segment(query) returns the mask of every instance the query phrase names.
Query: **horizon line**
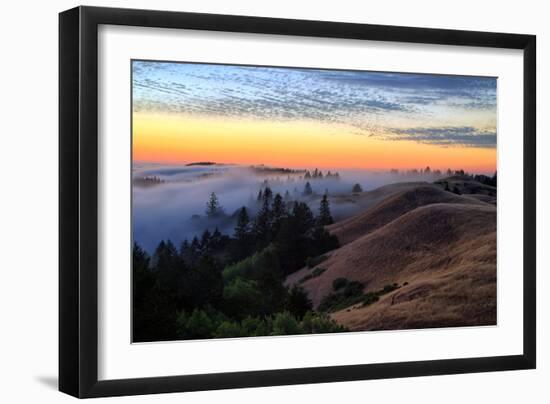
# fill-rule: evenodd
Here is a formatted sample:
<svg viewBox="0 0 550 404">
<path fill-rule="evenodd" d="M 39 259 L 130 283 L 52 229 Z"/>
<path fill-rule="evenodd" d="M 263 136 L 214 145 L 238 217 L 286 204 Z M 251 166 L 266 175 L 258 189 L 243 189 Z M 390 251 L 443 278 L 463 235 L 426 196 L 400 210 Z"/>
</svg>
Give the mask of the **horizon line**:
<svg viewBox="0 0 550 404">
<path fill-rule="evenodd" d="M 442 172 L 446 172 L 450 170 L 454 172 L 462 170 L 465 172 L 480 171 L 491 172 L 498 172 L 497 167 L 492 168 L 482 167 L 470 167 L 466 166 L 458 167 L 453 167 L 449 166 L 443 167 L 427 165 L 418 166 L 400 167 L 342 167 L 317 165 L 307 166 L 300 166 L 290 165 L 286 166 L 278 165 L 273 165 L 262 163 L 247 163 L 206 161 L 160 161 L 132 160 L 132 169 L 137 164 L 164 165 L 162 166 L 186 166 L 190 167 L 195 166 L 224 166 L 247 167 L 263 167 L 277 169 L 290 169 L 298 171 L 310 171 L 315 169 L 329 171 L 335 170 L 350 171 L 378 171 L 389 172 L 393 170 L 400 172 L 404 172 L 416 170 L 424 170 L 429 167 L 432 172 L 438 170 Z"/>
</svg>

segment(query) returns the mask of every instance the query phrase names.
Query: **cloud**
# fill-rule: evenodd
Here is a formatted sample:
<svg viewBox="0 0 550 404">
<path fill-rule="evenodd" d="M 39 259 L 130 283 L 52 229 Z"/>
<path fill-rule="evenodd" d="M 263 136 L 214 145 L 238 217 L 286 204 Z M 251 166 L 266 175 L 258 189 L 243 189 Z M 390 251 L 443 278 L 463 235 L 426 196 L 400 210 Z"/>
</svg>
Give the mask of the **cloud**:
<svg viewBox="0 0 550 404">
<path fill-rule="evenodd" d="M 360 87 L 376 88 L 389 94 L 398 95 L 402 102 L 416 104 L 425 105 L 446 100 L 457 99 L 464 101 L 475 100 L 479 103 L 486 101 L 496 100 L 496 79 L 489 77 L 478 77 L 432 74 L 389 73 L 375 72 L 328 72 L 325 78 L 342 83 L 351 83 L 355 86 Z"/>
<path fill-rule="evenodd" d="M 469 126 L 462 127 L 426 127 L 403 129 L 392 129 L 386 138 L 392 140 L 411 140 L 423 143 L 427 143 L 445 146 L 452 146 L 457 145 L 471 147 L 496 147 L 496 130 L 482 130 Z"/>
<path fill-rule="evenodd" d="M 405 105 L 364 89 L 357 89 L 350 85 L 344 85 L 325 80 L 326 71 L 295 69 L 287 69 L 255 67 L 153 63 L 149 62 L 134 62 L 134 111 L 148 110 L 226 116 L 249 117 L 264 119 L 308 119 L 324 121 L 332 121 L 336 118 L 358 113 L 409 110 Z"/>
<path fill-rule="evenodd" d="M 383 126 L 396 119 L 408 121 L 412 124 L 431 119 L 443 108 L 448 116 L 461 111 L 465 126 L 469 125 L 468 114 L 480 111 L 496 111 L 496 78 L 418 74 L 288 68 L 258 67 L 226 65 L 133 61 L 133 109 L 137 112 L 159 112 L 194 115 L 281 121 L 300 120 L 342 125 L 361 135 L 372 135 L 372 128 L 377 128 L 378 134 L 387 132 Z M 465 145 L 490 143 L 490 134 L 480 132 L 478 140 L 461 139 L 475 134 L 449 133 L 445 140 L 454 136 L 455 145 L 462 141 Z M 440 139 L 438 133 L 394 133 L 396 135 L 415 137 L 420 141 L 438 144 L 452 144 Z"/>
</svg>

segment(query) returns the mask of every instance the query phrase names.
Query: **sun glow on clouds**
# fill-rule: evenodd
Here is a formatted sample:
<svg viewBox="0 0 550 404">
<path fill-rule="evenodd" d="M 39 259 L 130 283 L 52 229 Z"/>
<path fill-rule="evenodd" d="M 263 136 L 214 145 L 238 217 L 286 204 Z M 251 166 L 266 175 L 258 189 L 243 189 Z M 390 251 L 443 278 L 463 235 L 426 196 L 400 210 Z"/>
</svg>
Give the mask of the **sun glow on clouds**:
<svg viewBox="0 0 550 404">
<path fill-rule="evenodd" d="M 490 171 L 496 168 L 496 79 L 470 77 L 274 68 L 133 61 L 133 160 L 178 163 L 204 160 L 231 163 L 262 164 L 293 167 L 364 168 L 375 169 L 420 167 L 425 166 Z"/>
</svg>

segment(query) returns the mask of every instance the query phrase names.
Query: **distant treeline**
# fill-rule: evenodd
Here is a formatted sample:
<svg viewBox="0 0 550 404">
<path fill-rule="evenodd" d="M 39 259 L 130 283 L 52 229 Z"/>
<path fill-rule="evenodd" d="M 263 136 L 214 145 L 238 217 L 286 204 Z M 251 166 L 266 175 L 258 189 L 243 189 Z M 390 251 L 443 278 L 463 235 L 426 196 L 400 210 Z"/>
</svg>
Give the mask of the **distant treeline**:
<svg viewBox="0 0 550 404">
<path fill-rule="evenodd" d="M 317 216 L 313 213 L 306 203 L 298 201 L 285 201 L 279 193 L 275 194 L 266 186 L 260 193 L 258 213 L 252 219 L 246 207 L 240 208 L 233 236 L 223 235 L 216 229 L 212 232 L 206 229 L 201 236 L 183 242 L 178 248 L 170 240 L 161 241 L 151 257 L 136 243 L 133 249 L 133 341 L 142 341 L 312 333 L 345 331 L 325 314 L 313 311 L 311 302 L 301 287 L 287 288 L 283 283 L 287 275 L 305 266 L 311 259 L 338 247 L 338 240 L 323 228 L 333 222 L 327 195 L 322 196 Z M 213 217 L 225 214 L 216 196 L 213 192 L 206 206 L 206 216 Z"/>
<path fill-rule="evenodd" d="M 284 181 L 288 182 L 292 182 L 304 180 L 320 180 L 324 179 L 331 180 L 339 180 L 341 175 L 337 172 L 332 172 L 329 170 L 324 173 L 316 168 L 312 171 L 308 170 L 299 170 L 284 168 L 274 168 L 262 166 L 252 166 L 253 169 L 263 174 L 278 175 L 286 175 L 286 179 Z M 266 179 L 265 182 L 272 182 L 279 183 L 283 182 L 282 178 L 278 177 Z"/>
<path fill-rule="evenodd" d="M 495 187 L 497 187 L 497 173 L 495 172 L 493 176 L 479 175 L 469 175 L 470 178 L 474 180 L 483 184 Z"/>
<path fill-rule="evenodd" d="M 137 186 L 151 186 L 160 184 L 166 182 L 157 176 L 146 176 L 144 177 L 137 177 L 133 179 L 133 184 Z"/>
<path fill-rule="evenodd" d="M 272 167 L 261 165 L 257 165 L 253 166 L 250 166 L 251 169 L 257 172 L 265 174 L 297 174 L 305 172 L 305 170 L 285 168 L 279 167 Z"/>
<path fill-rule="evenodd" d="M 307 180 L 308 179 L 324 179 L 322 178 L 331 179 L 340 179 L 340 174 L 337 172 L 332 173 L 329 169 L 324 175 L 322 171 L 315 168 L 312 173 L 308 170 L 306 170 L 303 178 Z"/>
<path fill-rule="evenodd" d="M 217 163 L 208 161 L 203 161 L 205 162 L 195 162 L 186 164 L 186 166 L 206 166 L 217 165 Z"/>
<path fill-rule="evenodd" d="M 458 170 L 452 170 L 449 168 L 446 170 L 442 170 L 438 169 L 432 170 L 428 165 L 427 167 L 418 169 L 409 169 L 403 170 L 395 169 L 390 169 L 389 172 L 391 174 L 398 174 L 410 176 L 420 175 L 451 176 L 460 176 L 467 177 L 476 181 L 483 183 L 487 185 L 496 186 L 496 171 L 493 176 L 488 176 L 480 174 L 472 174 L 462 169 Z M 485 181 L 494 181 L 494 185 Z"/>
</svg>

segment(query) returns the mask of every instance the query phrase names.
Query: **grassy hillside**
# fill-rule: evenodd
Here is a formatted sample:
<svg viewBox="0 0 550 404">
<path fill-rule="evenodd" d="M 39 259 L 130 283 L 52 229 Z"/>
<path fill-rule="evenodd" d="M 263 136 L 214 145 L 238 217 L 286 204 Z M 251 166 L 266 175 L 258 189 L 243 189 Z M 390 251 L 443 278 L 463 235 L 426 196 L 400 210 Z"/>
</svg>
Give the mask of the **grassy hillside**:
<svg viewBox="0 0 550 404">
<path fill-rule="evenodd" d="M 458 195 L 434 185 L 421 184 L 390 195 L 363 213 L 328 227 L 331 233 L 336 235 L 343 246 L 327 254 L 319 264 L 312 268 L 305 268 L 289 276 L 285 282 L 289 285 L 299 284 L 304 288 L 316 308 L 328 308 L 337 322 L 352 330 L 393 329 L 495 324 L 496 320 L 496 206 L 469 195 Z M 346 283 L 355 287 L 337 288 Z"/>
<path fill-rule="evenodd" d="M 341 244 L 346 244 L 390 222 L 405 213 L 415 208 L 435 203 L 478 204 L 483 203 L 477 199 L 468 198 L 445 191 L 435 185 L 427 184 L 417 185 L 406 187 L 406 183 L 400 186 L 397 191 L 392 193 L 377 204 L 363 213 L 329 226 L 328 229 L 331 233 L 337 236 Z"/>
</svg>

